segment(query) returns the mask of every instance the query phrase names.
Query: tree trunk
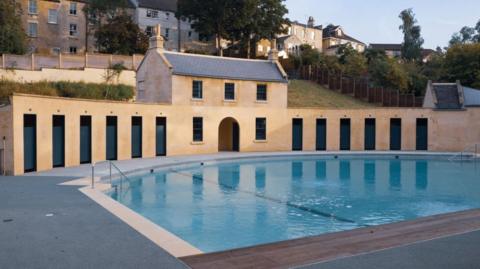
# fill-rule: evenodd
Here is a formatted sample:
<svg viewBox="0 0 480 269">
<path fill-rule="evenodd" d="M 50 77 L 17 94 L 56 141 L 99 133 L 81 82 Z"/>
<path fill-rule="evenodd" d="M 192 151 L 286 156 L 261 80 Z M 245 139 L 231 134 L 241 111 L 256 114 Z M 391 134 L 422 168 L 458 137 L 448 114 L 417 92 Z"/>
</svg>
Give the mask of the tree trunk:
<svg viewBox="0 0 480 269">
<path fill-rule="evenodd" d="M 247 41 L 247 58 L 250 59 L 251 57 L 251 38 L 249 37 Z"/>
<path fill-rule="evenodd" d="M 216 41 L 217 45 L 216 43 L 217 48 L 218 56 L 223 57 L 223 50 L 221 44 L 221 38 L 220 34 L 217 34 L 216 39 Z"/>
</svg>

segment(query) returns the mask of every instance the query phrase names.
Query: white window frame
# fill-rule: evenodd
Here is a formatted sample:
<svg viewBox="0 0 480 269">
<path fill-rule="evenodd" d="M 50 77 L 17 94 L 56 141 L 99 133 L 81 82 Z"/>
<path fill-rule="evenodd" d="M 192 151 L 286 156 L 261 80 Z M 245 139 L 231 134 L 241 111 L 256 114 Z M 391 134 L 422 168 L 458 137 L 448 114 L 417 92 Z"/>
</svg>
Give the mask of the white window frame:
<svg viewBox="0 0 480 269">
<path fill-rule="evenodd" d="M 146 17 L 149 18 L 155 19 L 159 18 L 159 11 L 157 10 L 151 9 L 147 9 L 146 12 Z"/>
<path fill-rule="evenodd" d="M 31 14 L 38 14 L 38 1 L 36 0 L 29 0 L 28 3 L 28 13 Z"/>
<path fill-rule="evenodd" d="M 48 12 L 48 23 L 51 24 L 58 24 L 58 10 L 56 9 L 49 9 Z"/>
<path fill-rule="evenodd" d="M 34 38 L 38 37 L 38 22 L 28 22 L 28 36 L 32 38 Z M 31 26 L 32 26 L 35 25 L 35 32 L 33 35 L 31 30 L 32 30 Z"/>
<path fill-rule="evenodd" d="M 154 26 L 146 26 L 145 29 L 145 34 L 147 34 L 149 36 L 153 36 L 154 32 Z"/>
<path fill-rule="evenodd" d="M 76 37 L 78 34 L 78 28 L 77 24 L 73 23 L 70 23 L 69 26 L 69 36 L 72 37 Z M 73 26 L 75 27 L 72 27 Z M 73 28 L 75 29 L 72 29 Z"/>
<path fill-rule="evenodd" d="M 166 28 L 165 31 L 165 37 L 168 38 L 169 38 L 170 33 L 170 29 L 168 28 Z"/>
<path fill-rule="evenodd" d="M 70 5 L 69 10 L 69 14 L 75 16 L 77 16 L 78 8 L 78 7 L 76 2 L 71 2 Z"/>
</svg>

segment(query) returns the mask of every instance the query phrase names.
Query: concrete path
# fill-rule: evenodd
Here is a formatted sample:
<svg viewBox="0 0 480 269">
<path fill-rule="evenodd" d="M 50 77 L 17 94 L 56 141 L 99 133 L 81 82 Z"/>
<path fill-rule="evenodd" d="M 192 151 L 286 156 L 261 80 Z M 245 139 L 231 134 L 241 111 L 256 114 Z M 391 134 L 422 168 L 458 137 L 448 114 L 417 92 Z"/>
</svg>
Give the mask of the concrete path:
<svg viewBox="0 0 480 269">
<path fill-rule="evenodd" d="M 480 231 L 477 231 L 464 234 L 433 240 L 371 253 L 352 257 L 345 258 L 323 263 L 302 267 L 302 269 L 366 269 L 377 268 L 400 269 L 412 268 L 431 269 L 476 269 L 480 268 L 480 257 L 479 253 L 480 245 Z"/>
<path fill-rule="evenodd" d="M 68 178 L 52 177 L 0 177 L 0 269 L 15 268 L 130 268 L 189 268 L 167 253 L 81 193 L 77 187 L 65 186 L 57 186 Z"/>
</svg>

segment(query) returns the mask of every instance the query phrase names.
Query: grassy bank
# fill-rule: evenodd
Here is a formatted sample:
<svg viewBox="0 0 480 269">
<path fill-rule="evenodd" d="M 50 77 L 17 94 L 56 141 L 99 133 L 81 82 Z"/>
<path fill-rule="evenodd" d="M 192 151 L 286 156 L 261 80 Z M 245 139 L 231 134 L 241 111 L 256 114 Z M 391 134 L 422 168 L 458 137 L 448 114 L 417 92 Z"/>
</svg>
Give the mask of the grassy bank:
<svg viewBox="0 0 480 269">
<path fill-rule="evenodd" d="M 132 99 L 134 95 L 134 90 L 133 86 L 121 85 L 97 84 L 93 83 L 73 82 L 47 82 L 47 81 L 31 83 L 20 83 L 2 79 L 0 82 L 0 98 L 4 99 L 10 96 L 14 93 L 22 93 L 40 95 L 63 97 L 90 99 L 124 101 Z"/>
<path fill-rule="evenodd" d="M 299 80 L 292 80 L 289 85 L 288 102 L 289 107 L 307 107 L 330 108 L 343 108 L 347 109 L 352 108 L 365 108 L 374 107 L 377 105 L 368 103 L 350 96 L 346 95 L 326 89 L 315 83 L 309 81 Z"/>
</svg>

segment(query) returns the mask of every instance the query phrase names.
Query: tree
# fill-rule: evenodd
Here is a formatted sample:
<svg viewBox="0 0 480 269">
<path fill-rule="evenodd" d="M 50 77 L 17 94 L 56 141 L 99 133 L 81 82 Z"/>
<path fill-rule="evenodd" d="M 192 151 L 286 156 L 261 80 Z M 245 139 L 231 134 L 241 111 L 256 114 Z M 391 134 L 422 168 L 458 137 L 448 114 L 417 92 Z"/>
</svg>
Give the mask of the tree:
<svg viewBox="0 0 480 269">
<path fill-rule="evenodd" d="M 459 80 L 463 85 L 478 88 L 480 88 L 480 43 L 475 43 L 471 44 L 458 44 L 451 47 L 448 50 L 445 57 L 445 61 L 446 79 L 450 81 L 454 81 Z"/>
<path fill-rule="evenodd" d="M 408 84 L 409 82 L 408 75 L 398 62 L 397 60 L 384 57 L 372 58 L 368 68 L 371 82 L 375 87 L 383 87 L 388 89 L 392 89 L 399 90 L 402 92 L 408 92 Z"/>
<path fill-rule="evenodd" d="M 207 36 L 215 36 L 216 42 L 216 46 L 219 56 L 223 56 L 222 39 L 230 39 L 230 33 L 229 29 L 238 27 L 241 16 L 237 15 L 238 7 L 242 4 L 243 0 L 211 0 L 207 1 L 201 0 L 179 0 L 178 5 L 177 18 L 184 18 L 188 19 L 192 22 L 192 26 L 200 35 Z"/>
<path fill-rule="evenodd" d="M 343 73 L 349 76 L 356 77 L 366 74 L 368 70 L 367 65 L 367 58 L 362 54 L 357 51 L 349 44 L 347 45 L 343 45 L 338 49 L 337 54 L 339 58 L 339 62 L 343 65 Z"/>
<path fill-rule="evenodd" d="M 402 45 L 402 56 L 404 60 L 411 61 L 421 61 L 421 56 L 422 46 L 424 42 L 423 38 L 421 36 L 421 27 L 418 25 L 416 25 L 417 21 L 414 14 L 412 9 L 406 9 L 401 12 L 399 16 L 403 23 L 399 28 L 404 34 L 404 41 Z"/>
<path fill-rule="evenodd" d="M 475 28 L 466 26 L 464 26 L 460 31 L 460 32 L 453 34 L 451 39 L 449 43 L 451 47 L 453 45 L 460 44 L 472 43 L 474 42 L 476 38 L 475 33 Z"/>
<path fill-rule="evenodd" d="M 22 11 L 20 4 L 14 0 L 2 0 L 0 3 L 0 54 L 10 53 L 11 54 L 24 54 L 27 49 L 27 38 L 25 32 L 23 28 L 21 19 Z"/>
<path fill-rule="evenodd" d="M 124 13 L 129 4 L 128 0 L 90 0 L 88 5 L 84 6 L 83 10 L 87 19 L 86 22 L 86 28 L 85 47 L 87 50 L 89 46 L 88 44 L 90 34 L 97 32 L 104 24 L 108 22 L 108 19 L 116 16 L 121 13 Z M 96 45 L 98 46 L 98 42 Z"/>
<path fill-rule="evenodd" d="M 239 6 L 240 10 L 238 14 L 242 14 L 240 19 L 237 24 L 238 28 L 233 30 L 234 34 L 241 42 L 248 58 L 252 57 L 252 48 L 260 39 L 268 39 L 270 40 L 278 34 L 285 33 L 287 29 L 285 26 L 289 24 L 289 20 L 284 17 L 288 12 L 288 10 L 284 4 L 284 0 L 246 0 Z"/>
<path fill-rule="evenodd" d="M 136 53 L 145 53 L 148 48 L 148 38 L 145 33 L 143 33 L 129 15 L 125 13 L 122 13 L 107 20 L 107 23 L 99 27 L 95 34 L 100 52 L 106 53 L 130 55 Z"/>
</svg>

